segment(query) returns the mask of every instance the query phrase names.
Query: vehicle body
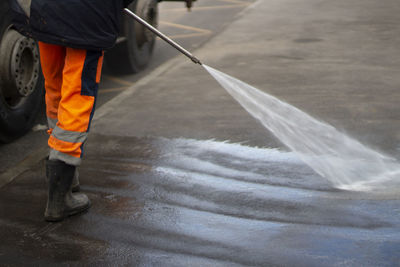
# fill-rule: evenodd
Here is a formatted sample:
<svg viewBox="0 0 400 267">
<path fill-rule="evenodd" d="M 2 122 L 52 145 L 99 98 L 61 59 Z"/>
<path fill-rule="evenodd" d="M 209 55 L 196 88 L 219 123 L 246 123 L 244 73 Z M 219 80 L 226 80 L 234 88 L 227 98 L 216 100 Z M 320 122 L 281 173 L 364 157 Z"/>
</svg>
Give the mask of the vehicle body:
<svg viewBox="0 0 400 267">
<path fill-rule="evenodd" d="M 11 141 L 27 132 L 32 126 L 43 102 L 44 88 L 44 80 L 41 72 L 38 46 L 34 40 L 24 37 L 13 29 L 10 9 L 8 0 L 0 0 L 0 123 L 0 141 L 5 142 Z M 155 36 L 138 23 L 125 16 L 122 22 L 120 35 L 114 48 L 106 52 L 105 62 L 115 72 L 128 74 L 138 72 L 146 66 L 150 59 L 154 48 Z M 158 17 L 158 3 L 163 0 L 136 0 L 128 7 L 134 12 L 151 24 L 157 27 Z M 168 1 L 184 1 L 189 8 L 192 4 L 192 0 L 164 0 Z"/>
</svg>

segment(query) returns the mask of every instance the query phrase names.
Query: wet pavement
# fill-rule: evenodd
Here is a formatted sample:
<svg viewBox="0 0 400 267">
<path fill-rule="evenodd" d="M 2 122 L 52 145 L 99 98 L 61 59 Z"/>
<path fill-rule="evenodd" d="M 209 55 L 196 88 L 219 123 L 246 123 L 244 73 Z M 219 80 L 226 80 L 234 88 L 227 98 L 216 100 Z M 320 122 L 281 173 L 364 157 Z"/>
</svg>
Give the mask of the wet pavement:
<svg viewBox="0 0 400 267">
<path fill-rule="evenodd" d="M 400 266 L 400 187 L 398 181 L 372 192 L 355 192 L 336 189 L 306 166 L 248 114 L 200 67 L 179 57 L 169 61 L 100 108 L 95 116 L 92 132 L 85 148 L 86 157 L 80 169 L 82 189 L 92 200 L 93 206 L 86 214 L 69 218 L 61 223 L 45 223 L 42 218 L 46 195 L 43 160 L 0 189 L 0 265 L 139 266 Z M 400 63 L 396 55 L 400 53 L 399 6 L 395 0 L 382 1 L 372 0 L 339 1 L 305 0 L 258 1 L 248 7 L 224 32 L 194 52 L 202 61 L 254 85 L 349 133 L 357 139 L 398 159 L 400 139 L 399 106 Z"/>
<path fill-rule="evenodd" d="M 89 212 L 81 216 L 70 218 L 61 223 L 45 223 L 41 216 L 45 202 L 45 183 L 43 177 L 43 166 L 30 170 L 0 190 L 2 237 L 0 258 L 3 265 L 28 264 L 36 265 L 62 263 L 67 264 L 116 266 L 126 265 L 149 266 L 337 266 L 394 266 L 399 263 L 400 239 L 400 200 L 394 198 L 398 195 L 357 193 L 336 190 L 296 158 L 293 153 L 214 141 L 202 141 L 186 139 L 144 138 L 92 135 L 85 164 L 80 169 L 82 189 L 91 198 L 93 205 Z"/>
</svg>

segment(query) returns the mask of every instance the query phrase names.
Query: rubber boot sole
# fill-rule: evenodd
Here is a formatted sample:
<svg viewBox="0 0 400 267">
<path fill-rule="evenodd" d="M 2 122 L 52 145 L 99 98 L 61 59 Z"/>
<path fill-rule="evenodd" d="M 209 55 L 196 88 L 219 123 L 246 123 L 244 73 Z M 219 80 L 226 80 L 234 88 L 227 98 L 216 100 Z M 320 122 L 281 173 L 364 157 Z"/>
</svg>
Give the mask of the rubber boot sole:
<svg viewBox="0 0 400 267">
<path fill-rule="evenodd" d="M 45 220 L 49 222 L 59 222 L 71 216 L 80 214 L 85 212 L 88 211 L 91 206 L 91 201 L 89 200 L 88 204 L 79 208 L 80 209 L 75 209 L 70 211 L 66 211 L 62 216 L 53 217 L 55 216 L 46 216 L 45 214 Z"/>
</svg>

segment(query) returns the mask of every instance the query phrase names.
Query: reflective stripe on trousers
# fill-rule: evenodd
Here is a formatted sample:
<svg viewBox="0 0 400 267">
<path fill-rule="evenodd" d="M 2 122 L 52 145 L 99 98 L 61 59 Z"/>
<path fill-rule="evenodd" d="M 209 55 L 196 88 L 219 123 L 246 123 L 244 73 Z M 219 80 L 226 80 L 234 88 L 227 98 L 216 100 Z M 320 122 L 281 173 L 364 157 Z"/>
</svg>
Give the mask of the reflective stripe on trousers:
<svg viewBox="0 0 400 267">
<path fill-rule="evenodd" d="M 87 135 L 94 112 L 103 59 L 103 52 L 71 48 L 39 42 L 40 56 L 43 74 L 45 79 L 46 99 L 46 112 L 48 120 L 50 137 L 48 143 L 51 149 L 49 158 L 61 160 L 69 164 L 77 166 L 81 164 L 83 145 L 87 139 Z"/>
</svg>

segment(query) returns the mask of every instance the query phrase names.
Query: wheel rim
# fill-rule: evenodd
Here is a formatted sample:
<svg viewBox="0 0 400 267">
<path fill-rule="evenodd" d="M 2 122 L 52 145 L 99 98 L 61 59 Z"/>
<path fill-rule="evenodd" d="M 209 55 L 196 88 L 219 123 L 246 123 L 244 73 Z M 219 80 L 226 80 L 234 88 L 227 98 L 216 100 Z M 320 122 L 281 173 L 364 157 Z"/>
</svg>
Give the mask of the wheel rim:
<svg viewBox="0 0 400 267">
<path fill-rule="evenodd" d="M 9 29 L 4 35 L 0 48 L 0 73 L 2 82 L 0 88 L 4 102 L 11 108 L 18 108 L 35 90 L 39 77 L 40 67 L 40 63 L 38 47 L 34 40 L 24 37 L 14 30 Z"/>
</svg>

